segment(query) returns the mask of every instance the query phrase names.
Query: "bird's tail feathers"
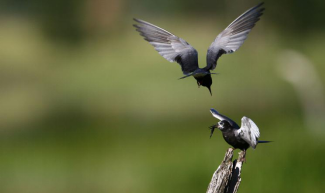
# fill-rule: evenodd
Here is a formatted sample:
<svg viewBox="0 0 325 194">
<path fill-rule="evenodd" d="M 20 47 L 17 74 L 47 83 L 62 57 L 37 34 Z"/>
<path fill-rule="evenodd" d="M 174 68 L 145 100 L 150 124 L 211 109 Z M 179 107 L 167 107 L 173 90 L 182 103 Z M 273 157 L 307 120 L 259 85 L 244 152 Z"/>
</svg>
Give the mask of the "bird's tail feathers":
<svg viewBox="0 0 325 194">
<path fill-rule="evenodd" d="M 269 143 L 274 141 L 258 141 L 258 143 Z"/>
</svg>

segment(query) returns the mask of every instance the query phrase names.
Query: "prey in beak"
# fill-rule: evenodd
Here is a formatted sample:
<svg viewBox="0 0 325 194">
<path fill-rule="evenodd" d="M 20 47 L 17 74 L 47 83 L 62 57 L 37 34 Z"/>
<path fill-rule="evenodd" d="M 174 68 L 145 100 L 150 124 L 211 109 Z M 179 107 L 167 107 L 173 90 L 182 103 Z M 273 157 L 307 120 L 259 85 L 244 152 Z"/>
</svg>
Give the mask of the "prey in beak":
<svg viewBox="0 0 325 194">
<path fill-rule="evenodd" d="M 211 138 L 214 132 L 215 128 L 217 128 L 217 126 L 215 125 L 213 125 L 208 128 L 211 130 L 210 137 Z"/>
</svg>

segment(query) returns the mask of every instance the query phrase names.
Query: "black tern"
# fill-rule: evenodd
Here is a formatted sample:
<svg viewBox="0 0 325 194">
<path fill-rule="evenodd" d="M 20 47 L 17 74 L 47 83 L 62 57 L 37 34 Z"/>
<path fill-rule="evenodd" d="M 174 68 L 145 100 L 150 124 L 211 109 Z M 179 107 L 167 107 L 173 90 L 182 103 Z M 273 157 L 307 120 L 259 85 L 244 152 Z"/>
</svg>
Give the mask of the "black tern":
<svg viewBox="0 0 325 194">
<path fill-rule="evenodd" d="M 245 160 L 246 150 L 250 147 L 254 148 L 255 149 L 258 143 L 267 143 L 271 141 L 257 141 L 260 136 L 259 128 L 257 126 L 250 118 L 244 116 L 241 120 L 241 127 L 238 126 L 236 122 L 235 122 L 229 118 L 221 114 L 214 109 L 210 109 L 210 111 L 214 117 L 220 120 L 217 124 L 210 127 L 209 127 L 211 130 L 210 139 L 216 127 L 217 128 L 222 132 L 225 141 L 236 149 L 240 149 L 240 150 L 244 151 L 244 156 L 243 160 Z"/>
<path fill-rule="evenodd" d="M 159 54 L 169 61 L 179 63 L 185 76 L 180 78 L 181 79 L 191 76 L 195 78 L 199 87 L 201 86 L 207 87 L 212 95 L 211 89 L 212 81 L 211 75 L 210 71 L 215 69 L 217 65 L 217 61 L 221 55 L 225 54 L 232 53 L 239 49 L 256 23 L 259 19 L 265 9 L 262 7 L 263 3 L 261 3 L 256 6 L 246 11 L 236 19 L 216 37 L 208 49 L 206 59 L 207 65 L 203 68 L 199 68 L 198 61 L 198 54 L 195 48 L 194 48 L 183 39 L 157 26 L 145 21 L 133 18 L 138 24 L 133 25 L 144 39 L 154 46 L 155 50 L 159 52 Z"/>
</svg>

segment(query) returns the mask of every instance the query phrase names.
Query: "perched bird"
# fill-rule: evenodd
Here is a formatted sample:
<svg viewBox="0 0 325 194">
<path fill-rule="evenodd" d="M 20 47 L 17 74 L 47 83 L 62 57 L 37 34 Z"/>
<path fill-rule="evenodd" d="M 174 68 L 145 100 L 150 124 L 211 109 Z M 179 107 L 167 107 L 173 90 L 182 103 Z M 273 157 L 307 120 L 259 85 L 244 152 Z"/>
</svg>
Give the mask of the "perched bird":
<svg viewBox="0 0 325 194">
<path fill-rule="evenodd" d="M 213 134 L 215 128 L 217 128 L 221 131 L 226 142 L 235 148 L 244 151 L 244 159 L 245 161 L 246 150 L 250 147 L 254 148 L 255 149 L 258 143 L 267 143 L 271 141 L 257 141 L 260 136 L 259 128 L 257 126 L 250 118 L 244 116 L 241 120 L 241 127 L 238 126 L 236 122 L 235 122 L 229 118 L 221 114 L 214 109 L 210 109 L 210 111 L 214 117 L 220 120 L 217 124 L 210 127 L 209 127 L 211 130 L 210 139 Z"/>
<path fill-rule="evenodd" d="M 263 14 L 264 8 L 262 8 L 263 3 L 261 3 L 256 6 L 246 11 L 236 19 L 216 37 L 208 49 L 206 59 L 207 65 L 203 68 L 199 68 L 198 61 L 198 54 L 195 48 L 194 48 L 183 39 L 163 29 L 148 22 L 138 19 L 133 18 L 139 24 L 133 25 L 140 34 L 147 41 L 166 59 L 171 62 L 175 62 L 179 63 L 185 76 L 180 78 L 181 79 L 192 76 L 196 79 L 198 86 L 203 85 L 201 86 L 207 87 L 212 95 L 211 90 L 212 80 L 210 71 L 215 69 L 217 65 L 217 61 L 221 55 L 235 52 L 241 46 L 251 30 L 262 14 Z"/>
</svg>

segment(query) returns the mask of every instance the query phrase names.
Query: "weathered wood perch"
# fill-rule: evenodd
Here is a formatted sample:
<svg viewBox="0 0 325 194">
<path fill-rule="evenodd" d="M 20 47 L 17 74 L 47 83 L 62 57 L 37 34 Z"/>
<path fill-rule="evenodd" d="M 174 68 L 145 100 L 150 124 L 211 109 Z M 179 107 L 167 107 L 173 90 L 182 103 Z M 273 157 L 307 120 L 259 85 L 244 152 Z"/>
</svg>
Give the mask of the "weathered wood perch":
<svg viewBox="0 0 325 194">
<path fill-rule="evenodd" d="M 244 152 L 242 150 L 239 154 L 238 160 L 236 160 L 232 161 L 233 155 L 233 149 L 229 148 L 226 153 L 224 158 L 222 162 L 218 168 L 214 173 L 210 183 L 207 190 L 207 193 L 236 193 L 238 190 L 241 180 L 241 170 L 243 163 Z"/>
</svg>

